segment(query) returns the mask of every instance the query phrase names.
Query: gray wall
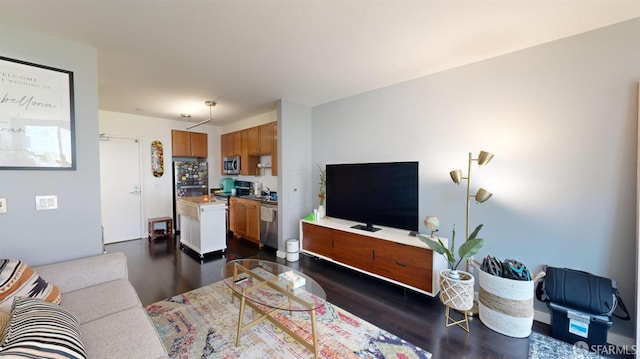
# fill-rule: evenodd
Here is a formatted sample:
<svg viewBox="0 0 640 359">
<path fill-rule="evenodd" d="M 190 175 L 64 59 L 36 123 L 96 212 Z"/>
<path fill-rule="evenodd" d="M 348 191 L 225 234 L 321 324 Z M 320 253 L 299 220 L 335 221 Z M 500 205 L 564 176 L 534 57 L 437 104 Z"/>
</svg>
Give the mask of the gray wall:
<svg viewBox="0 0 640 359">
<path fill-rule="evenodd" d="M 102 253 L 100 210 L 100 199 L 98 143 L 97 51 L 93 48 L 0 22 L 0 55 L 56 68 L 72 71 L 74 76 L 76 153 L 77 169 L 73 171 L 32 171 L 0 170 L 0 197 L 6 197 L 8 202 L 8 213 L 0 215 L 0 257 L 19 258 L 33 265 L 37 265 Z M 59 209 L 35 212 L 35 195 L 57 195 Z"/>
<path fill-rule="evenodd" d="M 284 256 L 286 249 L 285 240 L 299 237 L 299 219 L 310 213 L 311 199 L 308 195 L 312 192 L 310 185 L 312 165 L 311 158 L 311 111 L 309 107 L 285 100 L 280 100 L 278 106 L 278 175 L 279 201 L 278 205 L 279 245 L 278 256 Z"/>
<path fill-rule="evenodd" d="M 635 290 L 637 82 L 640 78 L 640 18 L 612 26 L 315 107 L 312 113 L 312 163 L 370 162 L 420 160 L 420 217 L 435 215 L 441 218 L 440 236 L 449 237 L 455 223 L 459 238 L 464 237 L 465 215 L 465 182 L 460 186 L 453 185 L 448 174 L 453 169 L 466 169 L 468 153 L 486 150 L 495 153 L 495 159 L 485 167 L 472 169 L 472 193 L 481 186 L 495 194 L 488 202 L 471 206 L 471 228 L 484 223 L 481 235 L 487 243 L 476 258 L 492 255 L 520 260 L 536 272 L 542 264 L 576 268 L 619 279 L 622 296 L 629 307 L 633 307 Z M 616 321 L 611 330 L 633 338 L 633 322 Z M 314 165 L 313 184 L 319 176 Z M 312 190 L 313 207 L 318 205 Z M 537 310 L 547 309 L 537 303 Z"/>
</svg>

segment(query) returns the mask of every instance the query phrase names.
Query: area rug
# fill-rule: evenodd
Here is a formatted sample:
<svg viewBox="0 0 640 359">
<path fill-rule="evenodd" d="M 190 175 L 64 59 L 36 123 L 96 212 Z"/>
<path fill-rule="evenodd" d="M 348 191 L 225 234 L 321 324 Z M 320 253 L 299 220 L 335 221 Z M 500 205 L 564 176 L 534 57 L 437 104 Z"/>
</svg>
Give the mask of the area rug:
<svg viewBox="0 0 640 359">
<path fill-rule="evenodd" d="M 529 351 L 529 359 L 598 359 L 603 357 L 593 352 L 591 352 L 579 346 L 570 344 L 551 337 L 534 332 L 532 332 L 529 338 L 530 342 Z"/>
<path fill-rule="evenodd" d="M 267 320 L 243 332 L 237 348 L 235 344 L 239 306 L 239 300 L 231 301 L 231 290 L 221 281 L 150 305 L 145 308 L 157 330 L 171 358 L 313 358 L 313 354 Z M 431 358 L 430 353 L 389 333 L 328 302 L 315 312 L 319 341 L 319 357 L 324 358 Z M 312 338 L 308 313 L 300 312 L 280 312 L 276 318 L 287 327 L 303 337 Z M 252 321 L 256 312 L 252 310 L 245 310 L 245 323 Z"/>
</svg>

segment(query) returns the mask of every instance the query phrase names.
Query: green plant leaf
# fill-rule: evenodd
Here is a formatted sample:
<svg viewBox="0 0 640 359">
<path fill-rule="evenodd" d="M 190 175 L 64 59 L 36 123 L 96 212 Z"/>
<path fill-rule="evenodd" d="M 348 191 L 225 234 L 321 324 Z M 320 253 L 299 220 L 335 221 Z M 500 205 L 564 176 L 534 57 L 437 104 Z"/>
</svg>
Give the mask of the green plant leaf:
<svg viewBox="0 0 640 359">
<path fill-rule="evenodd" d="M 484 243 L 484 240 L 480 238 L 476 238 L 468 240 L 463 244 L 459 247 L 458 253 L 461 260 L 466 259 L 476 254 L 482 247 Z"/>
<path fill-rule="evenodd" d="M 420 234 L 416 235 L 420 240 L 426 244 L 433 250 L 437 253 L 445 255 L 444 254 L 447 249 L 443 245 L 439 238 L 438 237 L 438 242 L 437 242 L 432 239 L 428 237 L 426 237 Z"/>
<path fill-rule="evenodd" d="M 477 226 L 473 232 L 472 232 L 467 240 L 475 239 L 477 236 L 479 232 L 483 226 L 483 224 L 481 224 Z"/>
</svg>

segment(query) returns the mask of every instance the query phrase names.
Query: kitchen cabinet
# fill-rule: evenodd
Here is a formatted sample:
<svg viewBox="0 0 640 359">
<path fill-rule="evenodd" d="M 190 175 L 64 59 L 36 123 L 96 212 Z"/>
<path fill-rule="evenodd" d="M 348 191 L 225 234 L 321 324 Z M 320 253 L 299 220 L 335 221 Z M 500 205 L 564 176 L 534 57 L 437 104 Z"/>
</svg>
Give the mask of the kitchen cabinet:
<svg viewBox="0 0 640 359">
<path fill-rule="evenodd" d="M 257 126 L 247 129 L 247 144 L 248 154 L 256 156 L 264 155 L 268 155 L 272 153 L 273 140 L 272 133 L 272 127 L 271 123 L 270 123 L 259 126 Z"/>
<path fill-rule="evenodd" d="M 259 202 L 252 200 L 244 199 L 237 197 L 231 197 L 229 201 L 230 205 L 229 213 L 230 229 L 233 233 L 234 238 L 244 238 L 257 244 L 262 247 L 259 238 L 260 221 L 259 216 Z"/>
<path fill-rule="evenodd" d="M 361 272 L 434 297 L 439 292 L 439 272 L 447 267 L 447 263 L 441 255 L 434 256 L 432 250 L 418 239 L 407 235 L 407 231 L 384 227 L 379 232 L 365 233 L 350 227 L 357 223 L 334 218 L 327 218 L 317 221 L 301 220 L 300 228 L 301 248 L 302 252 L 307 253 Z M 446 245 L 448 239 L 440 238 Z"/>
<path fill-rule="evenodd" d="M 278 155 L 277 126 L 277 122 L 272 122 L 271 125 L 272 146 L 271 159 L 272 163 L 271 172 L 272 176 L 277 176 L 278 174 Z"/>
<path fill-rule="evenodd" d="M 224 157 L 228 157 L 234 155 L 233 138 L 233 133 L 229 133 L 227 134 L 222 134 L 221 137 L 221 156 Z"/>
<path fill-rule="evenodd" d="M 189 131 L 172 130 L 171 134 L 172 140 L 172 157 L 199 157 L 204 158 L 208 157 L 208 137 L 206 133 L 189 132 Z"/>
<path fill-rule="evenodd" d="M 277 122 L 273 122 L 221 135 L 221 163 L 223 163 L 223 158 L 228 156 L 239 155 L 241 159 L 241 175 L 260 175 L 260 170 L 256 167 L 260 161 L 260 156 L 267 155 L 271 155 L 272 159 L 271 175 L 277 176 Z M 220 172 L 224 174 L 223 167 Z"/>
</svg>

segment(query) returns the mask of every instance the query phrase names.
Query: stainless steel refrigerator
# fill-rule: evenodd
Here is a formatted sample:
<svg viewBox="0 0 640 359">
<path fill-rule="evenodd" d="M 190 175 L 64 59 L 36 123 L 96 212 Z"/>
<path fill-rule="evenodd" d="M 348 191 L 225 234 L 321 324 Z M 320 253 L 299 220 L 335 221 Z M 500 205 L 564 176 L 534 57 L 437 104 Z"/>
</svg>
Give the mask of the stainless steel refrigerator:
<svg viewBox="0 0 640 359">
<path fill-rule="evenodd" d="M 200 196 L 208 194 L 208 166 L 206 161 L 173 161 L 173 207 L 174 227 L 177 232 L 180 230 L 179 216 L 177 215 L 176 208 L 178 198 L 183 197 Z"/>
</svg>

